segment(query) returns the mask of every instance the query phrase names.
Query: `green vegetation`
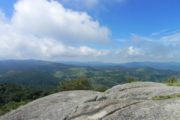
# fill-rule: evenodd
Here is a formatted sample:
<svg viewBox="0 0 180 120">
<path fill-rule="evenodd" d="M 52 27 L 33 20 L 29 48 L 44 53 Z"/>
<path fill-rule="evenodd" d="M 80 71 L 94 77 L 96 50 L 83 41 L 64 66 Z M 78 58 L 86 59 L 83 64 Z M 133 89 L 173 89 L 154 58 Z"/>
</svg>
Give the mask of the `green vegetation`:
<svg viewBox="0 0 180 120">
<path fill-rule="evenodd" d="M 44 90 L 50 91 L 57 87 L 58 83 L 62 81 L 69 80 L 73 80 L 77 79 L 81 77 L 87 78 L 93 85 L 102 86 L 104 86 L 108 88 L 116 85 L 125 83 L 129 82 L 140 81 L 145 81 L 162 82 L 171 76 L 177 76 L 180 74 L 179 73 L 171 71 L 153 69 L 151 68 L 125 68 L 120 66 L 98 67 L 89 67 L 73 66 L 69 66 L 55 63 L 53 64 L 37 63 L 33 66 L 34 65 L 23 66 L 20 64 L 18 64 L 17 68 L 11 68 L 14 66 L 11 66 L 7 68 L 0 69 L 0 83 L 7 83 L 21 85 L 28 87 L 35 87 Z"/>
<path fill-rule="evenodd" d="M 28 102 L 24 101 L 20 102 L 16 102 L 12 101 L 13 102 L 10 102 L 0 107 L 0 115 L 6 114 L 5 113 L 17 108 L 20 106 L 24 105 Z"/>
<path fill-rule="evenodd" d="M 134 82 L 138 82 L 139 80 L 133 77 L 128 77 L 127 82 L 130 83 Z"/>
<path fill-rule="evenodd" d="M 173 95 L 161 96 L 156 96 L 151 99 L 153 100 L 163 100 L 168 99 L 179 98 L 180 96 L 180 94 L 171 94 Z"/>
<path fill-rule="evenodd" d="M 43 91 L 31 88 L 29 88 L 13 84 L 0 84 L 0 115 L 1 115 L 18 107 L 27 103 L 40 97 L 46 96 L 46 95 L 50 94 L 50 93 Z"/>
<path fill-rule="evenodd" d="M 77 68 L 78 67 L 74 68 L 73 67 L 68 70 L 73 74 L 71 75 L 73 75 L 77 77 L 83 77 L 87 76 L 88 72 L 88 70 L 87 69 L 82 67 L 81 69 L 81 67 Z"/>
<path fill-rule="evenodd" d="M 101 86 L 94 86 L 92 90 L 101 92 L 105 92 L 108 88 L 109 87 Z"/>
<path fill-rule="evenodd" d="M 54 73 L 54 77 L 58 78 L 62 78 L 64 74 L 62 71 L 57 71 Z"/>
<path fill-rule="evenodd" d="M 87 79 L 83 78 L 81 78 L 74 80 L 70 80 L 62 81 L 58 87 L 58 90 L 61 91 L 77 90 L 92 90 L 92 88 L 93 88 L 91 84 Z"/>
<path fill-rule="evenodd" d="M 180 86 L 180 80 L 178 78 L 174 77 L 171 77 L 165 81 L 166 84 L 170 86 Z"/>
<path fill-rule="evenodd" d="M 78 90 L 93 90 L 103 92 L 108 89 L 107 87 L 103 86 L 96 86 L 98 85 L 93 86 L 91 82 L 86 78 L 81 78 L 83 77 L 73 80 L 69 80 L 63 81 L 59 84 L 58 89 L 58 91 L 63 91 Z"/>
</svg>

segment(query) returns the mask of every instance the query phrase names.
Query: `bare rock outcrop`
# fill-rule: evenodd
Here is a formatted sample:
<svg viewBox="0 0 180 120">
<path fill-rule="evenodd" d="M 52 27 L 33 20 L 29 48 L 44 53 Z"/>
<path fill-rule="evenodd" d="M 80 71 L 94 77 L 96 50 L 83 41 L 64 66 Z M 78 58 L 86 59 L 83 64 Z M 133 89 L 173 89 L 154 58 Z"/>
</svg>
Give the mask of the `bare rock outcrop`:
<svg viewBox="0 0 180 120">
<path fill-rule="evenodd" d="M 91 91 L 74 91 L 62 92 L 51 95 L 34 101 L 28 104 L 8 113 L 5 115 L 0 117 L 0 120 L 180 120 L 180 87 L 167 86 L 164 84 L 148 82 L 133 82 L 135 83 L 130 83 L 116 86 L 110 89 L 103 93 Z"/>
</svg>

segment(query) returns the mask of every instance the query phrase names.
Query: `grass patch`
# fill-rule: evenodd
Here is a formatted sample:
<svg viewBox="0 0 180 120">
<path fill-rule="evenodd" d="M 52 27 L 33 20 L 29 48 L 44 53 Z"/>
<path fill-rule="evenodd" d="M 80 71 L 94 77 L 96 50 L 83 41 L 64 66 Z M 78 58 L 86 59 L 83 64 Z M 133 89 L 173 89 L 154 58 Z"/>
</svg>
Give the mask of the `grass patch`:
<svg viewBox="0 0 180 120">
<path fill-rule="evenodd" d="M 171 86 L 180 86 L 180 80 L 175 77 L 172 77 L 168 79 L 164 82 L 168 85 Z"/>
<path fill-rule="evenodd" d="M 167 85 L 172 86 L 180 86 L 180 82 L 177 82 L 173 83 L 167 83 Z"/>
<path fill-rule="evenodd" d="M 12 101 L 14 102 L 10 102 L 0 107 L 0 115 L 2 115 L 6 113 L 19 107 L 28 103 L 28 102 L 23 101 L 21 102 L 16 102 Z"/>
<path fill-rule="evenodd" d="M 179 94 L 175 94 L 163 96 L 155 96 L 151 99 L 154 100 L 164 100 L 168 99 L 179 98 L 180 96 L 180 92 Z"/>
</svg>

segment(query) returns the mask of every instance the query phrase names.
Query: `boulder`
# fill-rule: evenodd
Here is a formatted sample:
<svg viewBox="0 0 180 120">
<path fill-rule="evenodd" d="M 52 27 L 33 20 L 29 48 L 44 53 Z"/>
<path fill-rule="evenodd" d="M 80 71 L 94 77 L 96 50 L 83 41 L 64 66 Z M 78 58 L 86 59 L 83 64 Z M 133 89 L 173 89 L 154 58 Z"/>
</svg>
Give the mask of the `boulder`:
<svg viewBox="0 0 180 120">
<path fill-rule="evenodd" d="M 168 85 L 158 83 L 148 82 L 135 82 L 116 86 L 108 90 L 103 93 L 92 91 L 74 91 L 62 92 L 47 96 L 48 97 L 41 98 L 8 113 L 0 117 L 0 120 L 180 120 L 180 87 L 166 86 Z"/>
</svg>

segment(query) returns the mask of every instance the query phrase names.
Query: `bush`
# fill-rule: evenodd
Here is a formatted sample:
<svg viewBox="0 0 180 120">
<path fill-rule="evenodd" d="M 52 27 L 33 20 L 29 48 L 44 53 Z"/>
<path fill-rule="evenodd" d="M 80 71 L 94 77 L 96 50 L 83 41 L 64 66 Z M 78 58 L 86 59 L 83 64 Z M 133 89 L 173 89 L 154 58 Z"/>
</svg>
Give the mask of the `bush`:
<svg viewBox="0 0 180 120">
<path fill-rule="evenodd" d="M 17 108 L 22 105 L 24 105 L 28 102 L 23 101 L 21 102 L 17 102 L 11 101 L 13 102 L 10 102 L 0 107 L 0 115 L 6 114 L 5 113 Z"/>
<path fill-rule="evenodd" d="M 96 88 L 95 86 L 93 90 L 101 92 L 105 92 L 108 88 L 109 87 L 101 86 L 97 86 Z"/>
<path fill-rule="evenodd" d="M 45 91 L 33 89 L 34 88 L 28 88 L 24 86 L 21 86 L 13 84 L 0 84 L 0 115 L 5 114 L 5 113 L 17 108 L 18 106 L 23 105 L 31 101 L 44 96 L 48 95 L 49 93 Z"/>
<path fill-rule="evenodd" d="M 164 82 L 168 85 L 173 86 L 180 86 L 180 82 L 176 77 L 172 77 L 168 79 Z"/>
<path fill-rule="evenodd" d="M 139 80 L 133 77 L 128 77 L 127 80 L 128 83 L 136 82 L 140 81 Z"/>
<path fill-rule="evenodd" d="M 72 80 L 66 80 L 61 82 L 58 87 L 58 91 L 63 91 L 78 90 L 92 90 L 93 88 L 90 82 L 85 78 L 78 78 L 80 79 Z"/>
</svg>

